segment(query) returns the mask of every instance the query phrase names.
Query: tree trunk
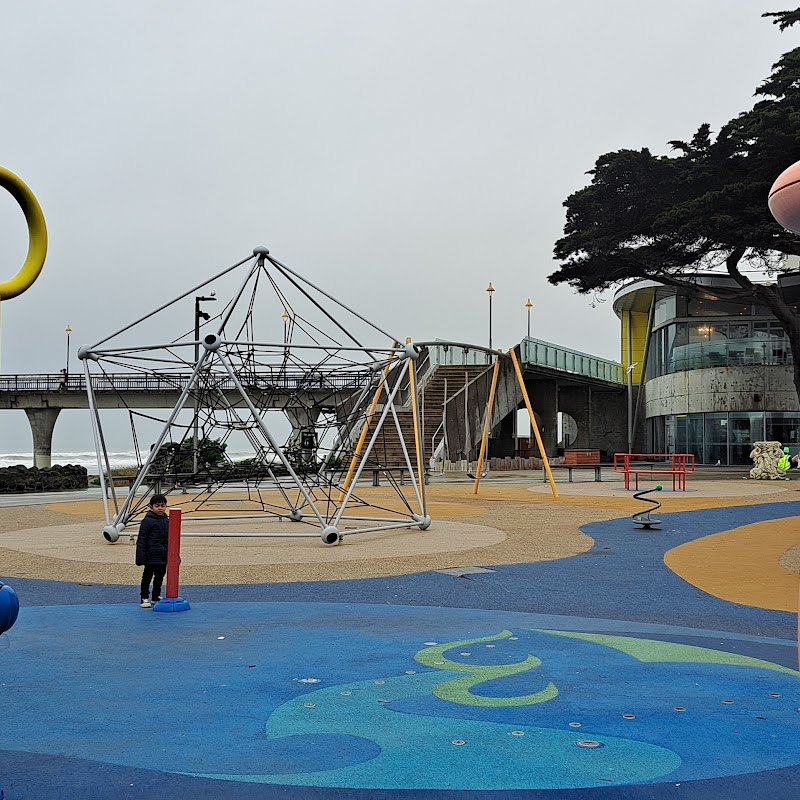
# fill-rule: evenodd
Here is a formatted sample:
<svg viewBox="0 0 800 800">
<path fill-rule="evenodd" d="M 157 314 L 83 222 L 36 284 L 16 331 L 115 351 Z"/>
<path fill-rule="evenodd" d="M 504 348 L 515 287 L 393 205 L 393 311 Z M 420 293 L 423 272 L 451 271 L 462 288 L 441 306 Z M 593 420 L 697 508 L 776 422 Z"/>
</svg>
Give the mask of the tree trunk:
<svg viewBox="0 0 800 800">
<path fill-rule="evenodd" d="M 793 382 L 800 403 L 800 318 L 784 301 L 776 284 L 767 286 L 755 285 L 755 293 L 759 303 L 768 307 L 779 321 L 788 338 L 793 364 Z"/>
<path fill-rule="evenodd" d="M 726 265 L 729 273 L 742 288 L 750 291 L 756 303 L 768 307 L 781 325 L 788 338 L 793 364 L 793 381 L 798 400 L 800 404 L 800 317 L 784 301 L 777 284 L 755 284 L 739 271 L 738 265 L 745 252 L 744 248 L 737 248 L 726 258 Z"/>
</svg>

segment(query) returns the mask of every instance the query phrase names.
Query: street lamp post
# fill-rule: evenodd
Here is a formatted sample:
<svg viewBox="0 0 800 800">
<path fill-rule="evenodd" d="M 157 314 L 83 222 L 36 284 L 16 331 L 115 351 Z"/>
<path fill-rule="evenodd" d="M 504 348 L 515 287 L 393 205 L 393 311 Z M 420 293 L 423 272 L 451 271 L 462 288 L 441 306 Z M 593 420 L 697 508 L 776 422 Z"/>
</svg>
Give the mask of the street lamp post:
<svg viewBox="0 0 800 800">
<path fill-rule="evenodd" d="M 531 334 L 531 309 L 533 305 L 529 297 L 525 305 L 527 311 L 527 338 L 530 338 Z"/>
<path fill-rule="evenodd" d="M 200 323 L 201 319 L 207 321 L 211 318 L 209 313 L 201 311 L 200 306 L 200 302 L 206 302 L 217 301 L 213 293 L 209 296 L 195 296 L 194 331 L 194 360 L 196 365 L 199 359 L 200 341 L 199 343 L 200 331 Z M 193 447 L 193 474 L 197 475 L 198 469 L 199 437 L 199 399 L 197 390 L 195 388 L 194 397 Z"/>
<path fill-rule="evenodd" d="M 489 296 L 489 347 L 490 351 L 493 347 L 492 340 L 492 296 L 495 289 L 490 281 L 486 290 Z"/>
<path fill-rule="evenodd" d="M 70 335 L 72 330 L 68 323 L 65 329 L 66 337 L 66 356 L 65 375 L 67 379 L 69 375 L 70 346 Z"/>
</svg>

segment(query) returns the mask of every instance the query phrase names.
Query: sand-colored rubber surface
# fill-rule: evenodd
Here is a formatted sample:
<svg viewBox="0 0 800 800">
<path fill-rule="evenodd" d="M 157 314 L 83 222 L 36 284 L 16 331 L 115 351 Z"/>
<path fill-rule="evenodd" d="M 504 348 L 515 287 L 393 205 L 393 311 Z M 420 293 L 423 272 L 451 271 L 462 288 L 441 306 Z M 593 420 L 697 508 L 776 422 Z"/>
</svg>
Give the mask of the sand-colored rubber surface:
<svg viewBox="0 0 800 800">
<path fill-rule="evenodd" d="M 187 523 L 181 544 L 181 556 L 184 570 L 194 566 L 255 566 L 310 563 L 342 563 L 374 556 L 379 549 L 382 558 L 400 558 L 411 555 L 422 557 L 449 552 L 456 552 L 497 545 L 507 536 L 497 528 L 445 520 L 423 533 L 417 528 L 373 532 L 345 537 L 339 546 L 325 546 L 320 543 L 319 528 L 272 521 L 243 523 L 227 522 L 223 531 L 228 534 L 257 532 L 271 535 L 286 534 L 286 538 L 217 538 L 193 537 L 193 533 L 221 532 L 223 525 L 209 521 Z M 131 562 L 134 538 L 123 534 L 117 544 L 98 547 L 98 525 L 94 522 L 84 522 L 71 525 L 39 528 L 0 535 L 0 546 L 32 555 L 95 564 L 126 565 Z M 305 538 L 310 530 L 312 538 Z"/>
<path fill-rule="evenodd" d="M 477 496 L 469 482 L 428 486 L 429 510 L 434 522 L 428 531 L 413 529 L 345 537 L 344 544 L 328 548 L 317 537 L 306 539 L 185 539 L 181 582 L 188 584 L 258 583 L 379 577 L 455 567 L 526 563 L 564 558 L 586 552 L 594 542 L 579 529 L 587 523 L 628 516 L 644 507 L 621 487 L 621 481 L 558 483 L 559 498 L 554 498 L 539 474 L 538 479 L 514 484 L 484 481 Z M 134 564 L 134 552 L 125 533 L 117 544 L 111 546 L 102 539 L 103 513 L 99 499 L 37 506 L 0 508 L 0 575 L 83 582 L 136 583 L 141 572 Z M 659 492 L 664 513 L 689 510 L 798 499 L 794 483 L 730 480 L 689 482 L 689 492 Z M 391 507 L 391 491 L 386 487 L 364 487 L 362 494 Z M 185 531 L 219 523 L 192 523 L 186 514 Z M 252 523 L 225 523 L 251 530 Z M 185 504 L 186 496 L 177 495 L 169 499 Z"/>
<path fill-rule="evenodd" d="M 682 545 L 665 554 L 664 562 L 680 577 L 703 591 L 725 600 L 755 607 L 792 612 L 798 611 L 798 573 L 790 568 L 797 564 L 792 556 L 800 541 L 800 521 L 797 517 L 775 521 L 756 523 L 705 537 Z"/>
</svg>

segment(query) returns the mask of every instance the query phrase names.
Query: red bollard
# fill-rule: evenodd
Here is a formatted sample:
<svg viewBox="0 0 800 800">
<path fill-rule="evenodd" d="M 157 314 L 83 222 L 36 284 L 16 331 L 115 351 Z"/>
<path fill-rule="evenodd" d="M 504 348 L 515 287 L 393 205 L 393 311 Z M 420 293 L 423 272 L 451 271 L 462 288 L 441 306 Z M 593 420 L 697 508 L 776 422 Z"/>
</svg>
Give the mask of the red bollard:
<svg viewBox="0 0 800 800">
<path fill-rule="evenodd" d="M 182 510 L 173 508 L 169 512 L 168 556 L 167 560 L 168 564 L 166 582 L 166 599 L 173 599 L 178 597 L 179 585 L 180 559 L 181 548 L 180 543 L 182 520 Z"/>
<path fill-rule="evenodd" d="M 166 580 L 166 597 L 154 604 L 153 611 L 172 612 L 190 610 L 189 603 L 179 596 L 179 582 L 181 555 L 181 535 L 182 513 L 180 509 L 173 508 L 169 510 L 168 561 Z"/>
</svg>

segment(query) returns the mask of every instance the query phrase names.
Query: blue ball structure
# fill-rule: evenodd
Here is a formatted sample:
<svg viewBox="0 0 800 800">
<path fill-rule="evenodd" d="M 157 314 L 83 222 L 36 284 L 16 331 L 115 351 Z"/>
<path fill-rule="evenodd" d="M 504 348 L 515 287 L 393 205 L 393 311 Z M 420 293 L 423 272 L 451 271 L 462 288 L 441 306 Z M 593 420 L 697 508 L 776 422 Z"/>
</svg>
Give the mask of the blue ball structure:
<svg viewBox="0 0 800 800">
<path fill-rule="evenodd" d="M 19 610 L 19 601 L 16 593 L 13 588 L 0 582 L 0 635 L 9 630 L 16 622 Z"/>
</svg>

